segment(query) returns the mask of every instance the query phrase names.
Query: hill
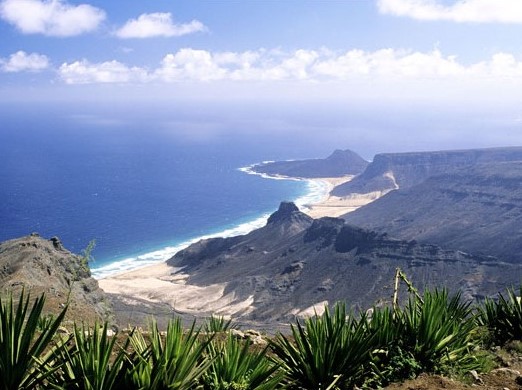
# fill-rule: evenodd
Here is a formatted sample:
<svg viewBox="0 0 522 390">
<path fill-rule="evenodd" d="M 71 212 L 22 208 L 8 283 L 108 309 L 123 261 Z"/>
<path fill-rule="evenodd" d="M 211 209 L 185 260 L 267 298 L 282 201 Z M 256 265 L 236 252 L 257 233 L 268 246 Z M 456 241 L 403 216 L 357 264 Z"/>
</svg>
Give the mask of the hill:
<svg viewBox="0 0 522 390">
<path fill-rule="evenodd" d="M 79 322 L 91 323 L 97 320 L 110 320 L 112 316 L 111 308 L 104 292 L 100 289 L 96 280 L 91 277 L 89 270 L 81 256 L 73 254 L 64 248 L 58 238 L 54 237 L 48 241 L 36 234 L 0 243 L 0 288 L 16 292 L 25 289 L 32 297 L 36 297 L 43 293 L 47 295 L 45 312 L 58 313 L 68 301 L 69 307 L 66 318 Z"/>
<path fill-rule="evenodd" d="M 398 238 L 426 243 L 434 243 L 449 248 L 495 256 L 506 262 L 522 263 L 522 180 L 522 162 L 506 162 L 500 163 L 479 164 L 468 168 L 455 169 L 448 173 L 430 177 L 419 184 L 391 192 L 380 199 L 342 217 L 349 223 L 381 232 L 386 232 Z"/>
<path fill-rule="evenodd" d="M 269 218 L 266 226 L 243 236 L 202 240 L 177 254 L 167 262 L 171 267 L 182 267 L 181 272 L 189 277 L 183 282 L 189 285 L 202 286 L 226 283 L 224 295 L 230 297 L 230 305 L 249 302 L 248 306 L 233 315 L 258 321 L 286 320 L 296 315 L 312 314 L 315 307 L 319 312 L 325 302 L 345 301 L 351 306 L 365 309 L 391 296 L 395 268 L 400 267 L 408 274 L 417 286 L 446 286 L 452 290 L 461 289 L 466 298 L 477 298 L 495 293 L 507 286 L 519 283 L 520 265 L 504 263 L 490 257 L 473 255 L 459 251 L 445 250 L 438 246 L 393 239 L 386 235 L 349 225 L 339 218 L 323 218 L 315 220 L 302 213 L 291 203 L 282 203 L 280 209 Z"/>
<path fill-rule="evenodd" d="M 271 175 L 279 175 L 291 177 L 312 178 L 339 177 L 358 174 L 364 171 L 368 164 L 368 162 L 351 150 L 336 150 L 328 157 L 324 159 L 315 159 L 273 162 L 258 164 L 250 169 L 255 172 Z"/>
</svg>

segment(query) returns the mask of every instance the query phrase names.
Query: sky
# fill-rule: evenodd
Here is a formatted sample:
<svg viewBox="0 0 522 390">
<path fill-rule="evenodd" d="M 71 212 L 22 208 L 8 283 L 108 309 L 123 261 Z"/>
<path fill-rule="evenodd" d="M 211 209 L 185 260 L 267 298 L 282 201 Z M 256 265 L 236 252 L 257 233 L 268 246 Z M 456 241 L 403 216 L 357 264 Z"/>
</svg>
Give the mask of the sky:
<svg viewBox="0 0 522 390">
<path fill-rule="evenodd" d="M 216 111 L 256 129 L 273 126 L 280 118 L 290 127 L 301 127 L 317 134 L 322 127 L 329 129 L 331 144 L 351 126 L 368 153 L 389 149 L 517 145 L 522 144 L 522 0 L 110 0 L 0 0 L 0 105 L 6 107 L 15 102 L 27 104 L 80 105 L 126 107 L 162 107 L 171 102 L 219 107 Z M 309 115 L 310 106 L 327 117 L 323 122 Z M 387 140 L 372 149 L 369 145 L 379 136 Z M 296 112 L 295 107 L 307 107 Z M 419 128 L 411 127 L 414 120 Z"/>
</svg>

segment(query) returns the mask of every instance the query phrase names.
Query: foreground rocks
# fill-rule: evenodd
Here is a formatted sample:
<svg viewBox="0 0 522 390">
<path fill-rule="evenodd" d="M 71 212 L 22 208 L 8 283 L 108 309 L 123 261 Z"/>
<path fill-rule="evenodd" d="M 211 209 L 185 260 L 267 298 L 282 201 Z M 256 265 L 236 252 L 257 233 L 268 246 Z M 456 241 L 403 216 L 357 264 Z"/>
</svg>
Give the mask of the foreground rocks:
<svg viewBox="0 0 522 390">
<path fill-rule="evenodd" d="M 64 248 L 58 238 L 54 237 L 48 241 L 36 234 L 0 243 L 0 287 L 3 293 L 7 291 L 13 291 L 15 296 L 23 289 L 34 297 L 46 293 L 46 313 L 58 313 L 69 302 L 69 308 L 66 318 L 77 323 L 112 320 L 112 312 L 105 293 L 99 288 L 98 283 L 91 275 L 87 263 L 81 256 L 73 254 Z"/>
</svg>

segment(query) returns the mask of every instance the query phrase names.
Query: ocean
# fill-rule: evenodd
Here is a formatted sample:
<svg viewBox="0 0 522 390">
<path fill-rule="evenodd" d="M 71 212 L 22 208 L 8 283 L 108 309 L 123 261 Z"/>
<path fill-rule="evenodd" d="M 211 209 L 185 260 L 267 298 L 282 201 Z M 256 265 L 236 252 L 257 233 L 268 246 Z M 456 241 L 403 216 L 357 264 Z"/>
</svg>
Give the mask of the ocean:
<svg viewBox="0 0 522 390">
<path fill-rule="evenodd" d="M 190 123 L 183 121 L 173 124 L 165 131 L 164 120 L 135 119 L 120 122 L 97 116 L 41 109 L 38 113 L 31 109 L 27 115 L 4 111 L 0 136 L 0 242 L 36 232 L 45 237 L 58 236 L 66 248 L 79 254 L 91 241 L 95 239 L 94 261 L 90 264 L 93 274 L 97 278 L 167 260 L 180 249 L 204 237 L 242 235 L 265 224 L 269 215 L 276 210 L 281 201 L 292 200 L 301 205 L 317 202 L 326 195 L 327 187 L 316 181 L 282 180 L 251 174 L 247 167 L 267 159 L 275 160 L 288 158 L 293 150 L 291 141 L 278 147 L 264 137 L 253 134 L 203 134 L 186 130 Z"/>
</svg>

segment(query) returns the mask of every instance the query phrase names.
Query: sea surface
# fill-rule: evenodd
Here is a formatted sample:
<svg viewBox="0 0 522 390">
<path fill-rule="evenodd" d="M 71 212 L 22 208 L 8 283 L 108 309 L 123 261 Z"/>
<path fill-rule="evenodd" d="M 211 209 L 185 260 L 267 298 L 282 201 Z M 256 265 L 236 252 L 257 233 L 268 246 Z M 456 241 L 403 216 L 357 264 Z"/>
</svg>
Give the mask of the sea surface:
<svg viewBox="0 0 522 390">
<path fill-rule="evenodd" d="M 0 137 L 0 242 L 37 232 L 44 237 L 58 236 L 68 250 L 79 253 L 94 239 L 96 244 L 91 265 L 93 275 L 97 278 L 166 260 L 179 250 L 204 237 L 244 234 L 265 224 L 267 218 L 283 200 L 291 200 L 303 205 L 319 201 L 327 191 L 326 185 L 314 181 L 278 180 L 249 173 L 248 166 L 268 159 L 275 160 L 288 158 L 289 148 L 275 148 L 273 143 L 254 135 L 190 136 L 178 128 L 188 124 L 177 124 L 167 131 L 158 123 L 149 120 L 123 124 L 113 123 L 87 116 L 61 115 L 53 110 L 52 115 L 42 112 L 23 115 L 4 112 Z"/>
</svg>

